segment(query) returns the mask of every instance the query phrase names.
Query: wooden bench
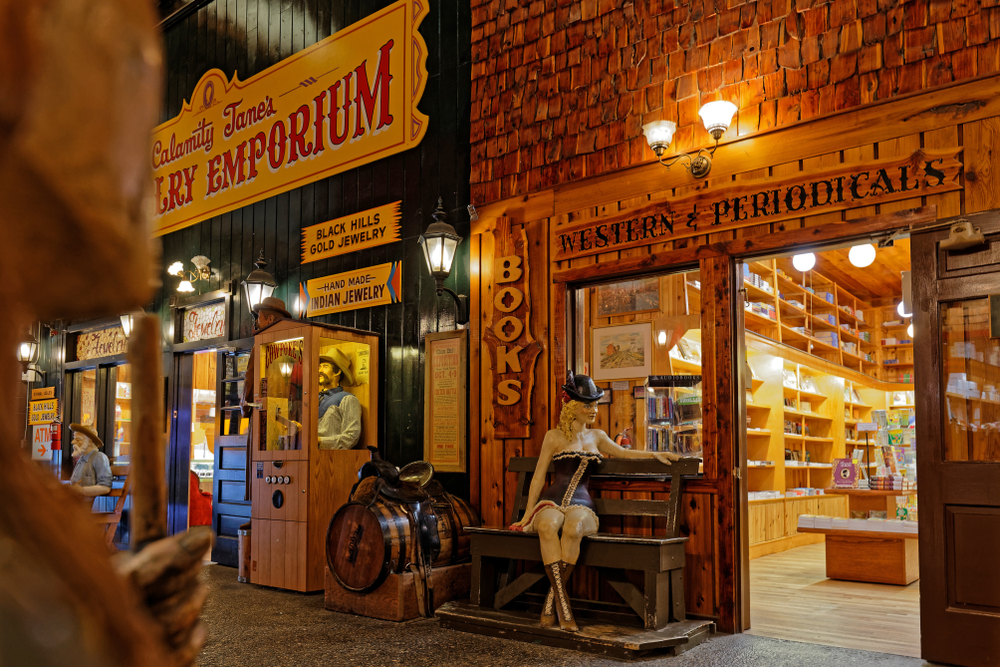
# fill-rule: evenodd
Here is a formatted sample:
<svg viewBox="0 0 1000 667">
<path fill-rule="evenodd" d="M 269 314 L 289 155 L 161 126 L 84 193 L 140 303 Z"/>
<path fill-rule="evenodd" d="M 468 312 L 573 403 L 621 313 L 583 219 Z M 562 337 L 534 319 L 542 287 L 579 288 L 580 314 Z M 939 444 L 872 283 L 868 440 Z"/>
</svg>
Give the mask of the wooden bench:
<svg viewBox="0 0 1000 667">
<path fill-rule="evenodd" d="M 109 511 L 102 511 L 94 510 L 94 515 L 98 523 L 103 526 L 105 541 L 109 550 L 116 551 L 114 544 L 114 537 L 118 528 L 130 489 L 130 464 L 112 464 L 111 469 L 113 481 L 111 492 L 102 496 L 97 496 L 95 505 L 101 504 L 100 498 L 115 498 L 113 508 Z"/>
<path fill-rule="evenodd" d="M 918 533 L 849 530 L 845 529 L 798 527 L 799 532 L 825 534 L 826 576 L 831 579 L 901 585 L 908 585 L 919 578 Z"/>
<path fill-rule="evenodd" d="M 688 458 L 667 466 L 653 459 L 606 459 L 591 475 L 591 491 L 605 481 L 650 481 L 670 483 L 668 500 L 616 499 L 595 498 L 596 509 L 604 528 L 612 517 L 649 517 L 665 519 L 666 529 L 663 535 L 649 536 L 602 532 L 583 538 L 578 564 L 600 568 L 605 579 L 625 601 L 621 603 L 573 600 L 574 615 L 580 619 L 596 619 L 601 623 L 592 630 L 583 622 L 579 633 L 564 632 L 559 628 L 542 628 L 539 622 L 540 594 L 527 611 L 525 602 L 511 603 L 544 577 L 538 535 L 501 528 L 466 528 L 471 535 L 472 574 L 470 602 L 448 603 L 437 612 L 443 627 L 629 658 L 640 657 L 653 652 L 666 651 L 675 655 L 705 640 L 715 625 L 710 621 L 685 620 L 684 586 L 685 544 L 688 538 L 679 535 L 683 476 L 697 475 L 700 460 Z M 511 459 L 508 470 L 518 474 L 511 524 L 524 516 L 529 489 L 538 459 L 521 457 Z M 626 570 L 642 572 L 642 591 L 628 579 Z M 517 562 L 527 561 L 525 570 L 518 576 Z"/>
</svg>

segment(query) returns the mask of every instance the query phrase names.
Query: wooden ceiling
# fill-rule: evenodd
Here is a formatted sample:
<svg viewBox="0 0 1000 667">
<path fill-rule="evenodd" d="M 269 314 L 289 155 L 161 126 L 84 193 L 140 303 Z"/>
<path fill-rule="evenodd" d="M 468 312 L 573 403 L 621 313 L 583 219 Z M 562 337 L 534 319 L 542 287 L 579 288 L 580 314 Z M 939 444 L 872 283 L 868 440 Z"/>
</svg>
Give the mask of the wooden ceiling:
<svg viewBox="0 0 1000 667">
<path fill-rule="evenodd" d="M 816 253 L 816 264 L 813 270 L 839 284 L 854 296 L 870 303 L 874 301 L 889 300 L 898 301 L 902 293 L 901 278 L 901 271 L 910 270 L 910 239 L 894 240 L 894 245 L 886 248 L 878 248 L 876 258 L 873 264 L 864 268 L 854 267 L 848 259 L 849 247 Z M 797 280 L 801 279 L 801 273 L 793 268 L 791 257 L 777 259 L 777 266 Z"/>
</svg>

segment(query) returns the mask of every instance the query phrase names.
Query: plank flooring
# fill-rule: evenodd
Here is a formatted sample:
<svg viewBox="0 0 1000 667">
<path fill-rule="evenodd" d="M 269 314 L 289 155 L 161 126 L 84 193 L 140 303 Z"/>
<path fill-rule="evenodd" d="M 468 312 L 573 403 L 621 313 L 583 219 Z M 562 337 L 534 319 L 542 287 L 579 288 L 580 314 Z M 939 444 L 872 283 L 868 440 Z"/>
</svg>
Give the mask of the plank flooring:
<svg viewBox="0 0 1000 667">
<path fill-rule="evenodd" d="M 781 639 L 917 657 L 920 651 L 919 612 L 919 580 L 907 586 L 884 585 L 830 580 L 825 577 L 825 543 L 801 547 L 755 559 L 750 562 L 751 600 L 751 628 L 749 634 Z"/>
</svg>

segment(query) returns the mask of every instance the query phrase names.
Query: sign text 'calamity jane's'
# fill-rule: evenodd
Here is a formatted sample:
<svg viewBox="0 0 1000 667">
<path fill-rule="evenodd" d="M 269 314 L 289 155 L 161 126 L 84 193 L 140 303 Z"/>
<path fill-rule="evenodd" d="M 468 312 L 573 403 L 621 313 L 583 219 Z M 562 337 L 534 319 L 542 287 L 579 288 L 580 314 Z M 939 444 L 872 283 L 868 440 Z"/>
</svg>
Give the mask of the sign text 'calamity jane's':
<svg viewBox="0 0 1000 667">
<path fill-rule="evenodd" d="M 775 184 L 773 179 L 740 181 L 675 199 L 662 201 L 614 218 L 593 220 L 582 224 L 555 228 L 552 233 L 553 260 L 557 261 L 753 225 L 779 221 L 960 189 L 958 178 L 962 165 L 955 157 L 961 149 L 930 151 L 919 150 L 905 158 L 840 165 L 834 168 L 805 174 Z"/>
<path fill-rule="evenodd" d="M 307 48 L 241 83 L 236 75 L 231 82 L 220 70 L 211 70 L 202 77 L 180 115 L 154 129 L 151 157 L 155 190 L 154 233 L 162 236 L 200 221 L 408 149 L 423 140 L 428 118 L 416 110 L 427 80 L 425 43 L 416 28 L 428 12 L 427 0 L 401 0 Z"/>
</svg>

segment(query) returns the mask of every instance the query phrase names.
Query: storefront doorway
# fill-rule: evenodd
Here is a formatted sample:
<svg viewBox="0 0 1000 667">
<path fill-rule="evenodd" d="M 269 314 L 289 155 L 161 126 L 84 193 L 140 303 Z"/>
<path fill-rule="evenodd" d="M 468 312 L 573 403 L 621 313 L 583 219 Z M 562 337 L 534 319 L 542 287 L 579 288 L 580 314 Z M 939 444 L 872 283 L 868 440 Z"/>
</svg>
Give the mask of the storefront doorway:
<svg viewBox="0 0 1000 667">
<path fill-rule="evenodd" d="M 170 446 L 168 521 L 172 532 L 180 532 L 191 526 L 212 524 L 213 473 L 215 466 L 215 447 L 220 421 L 216 399 L 218 386 L 217 369 L 218 352 L 212 349 L 177 355 L 175 359 L 176 368 L 175 407 Z"/>
<path fill-rule="evenodd" d="M 763 636 L 920 657 L 920 608 L 917 519 L 916 428 L 912 308 L 909 290 L 910 244 L 907 238 L 881 236 L 881 241 L 747 259 L 737 267 L 742 276 L 745 383 L 741 393 L 743 492 L 748 539 L 749 633 Z"/>
</svg>

